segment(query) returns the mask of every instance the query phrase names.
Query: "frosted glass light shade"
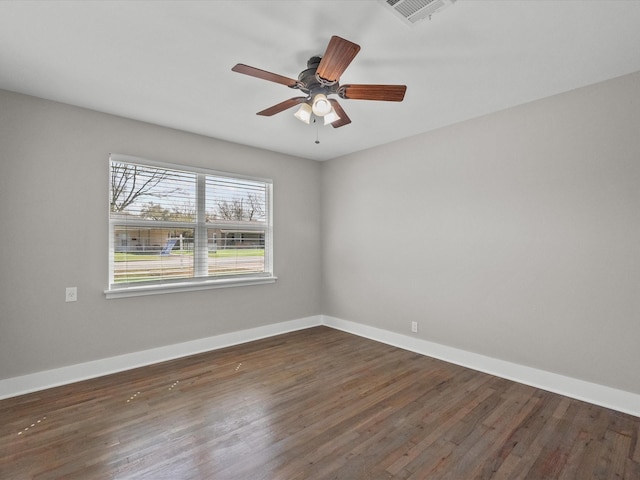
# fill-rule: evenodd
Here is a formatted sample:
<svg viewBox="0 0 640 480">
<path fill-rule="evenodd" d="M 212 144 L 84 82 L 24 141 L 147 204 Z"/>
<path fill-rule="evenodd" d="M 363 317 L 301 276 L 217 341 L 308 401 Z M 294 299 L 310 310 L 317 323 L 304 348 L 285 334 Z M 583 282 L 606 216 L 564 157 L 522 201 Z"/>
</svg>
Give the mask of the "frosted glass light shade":
<svg viewBox="0 0 640 480">
<path fill-rule="evenodd" d="M 324 125 L 327 125 L 332 123 L 340 119 L 339 115 L 338 115 L 333 107 L 332 107 L 330 111 L 325 115 L 324 116 Z"/>
<path fill-rule="evenodd" d="M 330 112 L 332 108 L 331 104 L 327 98 L 324 94 L 316 94 L 313 100 L 312 110 L 315 115 L 319 116 L 323 116 Z"/>
<path fill-rule="evenodd" d="M 300 105 L 300 108 L 295 112 L 294 116 L 303 122 L 307 124 L 311 123 L 310 122 L 312 112 L 312 108 L 306 103 L 304 103 Z"/>
</svg>

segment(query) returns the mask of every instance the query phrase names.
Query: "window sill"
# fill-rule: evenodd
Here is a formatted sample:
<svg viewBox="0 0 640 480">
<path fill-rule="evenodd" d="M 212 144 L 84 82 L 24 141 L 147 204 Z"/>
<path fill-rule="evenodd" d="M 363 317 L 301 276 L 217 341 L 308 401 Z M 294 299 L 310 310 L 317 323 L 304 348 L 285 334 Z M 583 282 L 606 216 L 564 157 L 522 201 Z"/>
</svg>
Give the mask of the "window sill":
<svg viewBox="0 0 640 480">
<path fill-rule="evenodd" d="M 278 277 L 273 276 L 268 276 L 266 277 L 238 278 L 232 278 L 170 284 L 160 285 L 149 285 L 135 286 L 118 289 L 118 288 L 103 291 L 107 299 L 163 294 L 223 288 L 242 286 L 248 286 L 275 283 Z"/>
</svg>

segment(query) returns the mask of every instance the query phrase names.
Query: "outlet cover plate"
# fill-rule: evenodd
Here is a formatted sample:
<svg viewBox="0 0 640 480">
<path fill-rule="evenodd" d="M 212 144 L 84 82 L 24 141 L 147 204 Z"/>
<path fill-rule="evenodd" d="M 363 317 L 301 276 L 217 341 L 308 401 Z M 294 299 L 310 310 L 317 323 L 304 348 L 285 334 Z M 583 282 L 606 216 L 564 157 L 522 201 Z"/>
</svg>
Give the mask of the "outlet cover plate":
<svg viewBox="0 0 640 480">
<path fill-rule="evenodd" d="M 66 288 L 65 297 L 65 302 L 76 302 L 77 300 L 77 287 L 68 287 Z"/>
</svg>

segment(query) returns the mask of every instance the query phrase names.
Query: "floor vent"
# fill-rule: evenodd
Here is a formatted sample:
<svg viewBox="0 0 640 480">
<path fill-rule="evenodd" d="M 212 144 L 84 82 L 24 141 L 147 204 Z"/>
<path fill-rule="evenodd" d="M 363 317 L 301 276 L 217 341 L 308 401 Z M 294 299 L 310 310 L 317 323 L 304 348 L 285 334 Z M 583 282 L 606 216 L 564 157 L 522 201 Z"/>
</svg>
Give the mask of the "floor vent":
<svg viewBox="0 0 640 480">
<path fill-rule="evenodd" d="M 426 18 L 430 18 L 434 14 L 439 12 L 456 2 L 456 0 L 378 0 L 381 2 L 399 18 L 405 23 L 409 25 L 414 25 L 418 22 Z"/>
</svg>

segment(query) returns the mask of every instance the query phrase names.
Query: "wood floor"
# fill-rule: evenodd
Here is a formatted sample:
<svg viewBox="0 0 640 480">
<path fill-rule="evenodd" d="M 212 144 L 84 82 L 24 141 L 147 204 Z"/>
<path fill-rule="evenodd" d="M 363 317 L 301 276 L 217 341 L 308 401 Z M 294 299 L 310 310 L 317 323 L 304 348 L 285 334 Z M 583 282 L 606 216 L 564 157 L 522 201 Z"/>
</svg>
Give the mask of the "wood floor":
<svg viewBox="0 0 640 480">
<path fill-rule="evenodd" d="M 0 479 L 12 479 L 240 479 L 244 480 L 377 479 L 640 479 L 640 419 L 457 366 L 324 327 L 319 327 L 10 399 L 0 401 Z"/>
</svg>

